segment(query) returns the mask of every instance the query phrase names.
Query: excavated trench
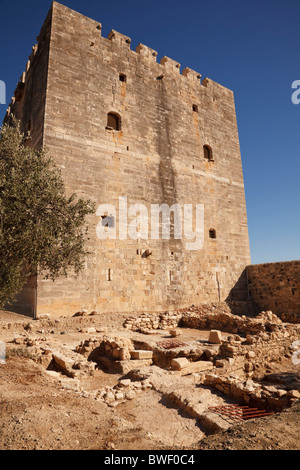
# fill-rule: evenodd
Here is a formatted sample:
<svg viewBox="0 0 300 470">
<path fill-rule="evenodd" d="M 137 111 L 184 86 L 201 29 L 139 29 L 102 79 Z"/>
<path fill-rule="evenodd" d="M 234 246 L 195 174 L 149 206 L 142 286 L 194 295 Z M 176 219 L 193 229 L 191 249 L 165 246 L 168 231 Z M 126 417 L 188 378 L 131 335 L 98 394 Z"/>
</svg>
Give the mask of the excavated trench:
<svg viewBox="0 0 300 470">
<path fill-rule="evenodd" d="M 266 361 L 261 361 L 257 351 L 262 349 L 261 343 L 254 348 L 254 336 L 223 332 L 221 344 L 210 344 L 209 339 L 210 331 L 184 327 L 179 330 L 181 334 L 175 337 L 166 332 L 159 332 L 158 336 L 154 335 L 132 334 L 130 339 L 123 344 L 120 336 L 116 338 L 103 338 L 102 342 L 95 340 L 83 342 L 76 350 L 86 356 L 88 361 L 94 361 L 100 369 L 109 374 L 119 374 L 119 382 L 101 395 L 101 399 L 109 406 L 114 406 L 122 416 L 126 414 L 129 407 L 133 418 L 140 423 L 147 403 L 148 410 L 154 410 L 164 405 L 170 411 L 170 421 L 175 409 L 179 415 L 194 422 L 203 435 L 221 431 L 239 422 L 236 416 L 237 405 L 243 419 L 257 419 L 272 412 L 278 412 L 292 405 L 297 398 L 298 381 L 294 382 L 295 389 L 284 387 L 279 383 L 265 384 L 265 379 L 257 379 L 265 377 Z M 180 359 L 186 359 L 188 368 L 174 368 L 174 363 Z M 132 394 L 124 392 L 124 387 L 119 383 L 123 380 L 129 380 Z M 276 360 L 268 350 L 269 359 L 273 365 L 282 365 L 281 359 Z M 272 334 L 275 330 L 268 324 L 263 334 Z M 131 399 L 136 403 L 133 407 Z"/>
<path fill-rule="evenodd" d="M 281 324 L 276 318 L 249 320 L 234 316 L 192 316 L 180 319 L 171 331 L 161 329 L 145 334 L 137 330 L 115 329 L 110 333 L 98 331 L 87 331 L 82 341 L 78 344 L 78 335 L 70 331 L 70 342 L 61 348 L 59 340 L 41 349 L 38 360 L 59 382 L 61 386 L 79 393 L 83 397 L 102 401 L 120 416 L 145 429 L 167 445 L 171 445 L 181 435 L 183 444 L 200 441 L 205 435 L 227 429 L 239 422 L 220 410 L 234 410 L 233 406 L 256 408 L 268 412 L 278 412 L 293 405 L 300 397 L 299 367 L 292 365 L 292 343 L 299 339 L 300 326 Z M 221 326 L 219 343 L 210 342 L 211 327 Z M 32 347 L 32 341 L 27 339 L 27 346 Z"/>
</svg>

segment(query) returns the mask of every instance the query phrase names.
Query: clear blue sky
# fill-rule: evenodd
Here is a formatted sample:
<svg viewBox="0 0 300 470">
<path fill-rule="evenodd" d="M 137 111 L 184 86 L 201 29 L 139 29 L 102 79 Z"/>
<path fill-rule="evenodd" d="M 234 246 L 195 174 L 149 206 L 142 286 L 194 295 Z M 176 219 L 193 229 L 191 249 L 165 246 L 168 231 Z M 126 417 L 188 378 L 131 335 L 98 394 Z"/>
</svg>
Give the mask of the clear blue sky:
<svg viewBox="0 0 300 470">
<path fill-rule="evenodd" d="M 252 263 L 270 262 L 300 259 L 300 106 L 292 103 L 292 82 L 300 79 L 300 0 L 125 0 L 104 1 L 98 0 L 61 0 L 63 4 L 103 24 L 102 34 L 106 37 L 112 28 L 132 38 L 132 50 L 140 42 L 158 51 L 158 60 L 165 55 L 181 63 L 181 68 L 189 67 L 234 91 L 244 174 L 249 231 Z M 0 0 L 0 79 L 6 83 L 8 103 L 26 63 L 51 4 L 51 0 Z M 0 104 L 0 123 L 3 118 L 7 106 Z"/>
</svg>

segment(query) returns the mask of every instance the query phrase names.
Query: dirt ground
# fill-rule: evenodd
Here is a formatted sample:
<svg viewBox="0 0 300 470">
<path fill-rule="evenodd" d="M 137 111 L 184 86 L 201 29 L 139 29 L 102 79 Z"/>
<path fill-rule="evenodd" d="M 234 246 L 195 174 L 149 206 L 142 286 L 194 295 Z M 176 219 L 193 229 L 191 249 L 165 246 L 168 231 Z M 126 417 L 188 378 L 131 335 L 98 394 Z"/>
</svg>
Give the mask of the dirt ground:
<svg viewBox="0 0 300 470">
<path fill-rule="evenodd" d="M 299 450 L 300 446 L 299 428 L 300 420 L 300 405 L 296 403 L 291 409 L 269 416 L 234 425 L 227 430 L 215 434 L 207 435 L 197 421 L 180 409 L 164 395 L 153 389 L 144 391 L 135 398 L 115 407 L 109 407 L 103 402 L 92 398 L 87 394 L 79 393 L 60 382 L 47 371 L 43 365 L 35 362 L 25 348 L 12 343 L 13 338 L 24 335 L 24 327 L 30 320 L 26 317 L 0 312 L 0 340 L 6 343 L 6 362 L 0 365 L 0 450 L 186 450 Z M 44 335 L 50 341 L 47 327 L 52 328 L 51 343 L 63 344 L 67 347 L 73 346 L 89 336 L 79 331 L 82 326 L 99 325 L 99 318 L 85 318 L 59 319 L 50 324 L 39 320 L 34 325 L 36 335 Z M 121 376 L 97 370 L 94 377 L 85 380 L 85 391 L 117 383 Z M 110 331 L 121 330 L 125 316 L 103 315 L 100 322 Z M 192 378 L 187 378 L 186 387 L 190 385 Z M 187 334 L 193 340 L 193 332 Z M 223 397 L 215 397 L 220 403 Z"/>
</svg>

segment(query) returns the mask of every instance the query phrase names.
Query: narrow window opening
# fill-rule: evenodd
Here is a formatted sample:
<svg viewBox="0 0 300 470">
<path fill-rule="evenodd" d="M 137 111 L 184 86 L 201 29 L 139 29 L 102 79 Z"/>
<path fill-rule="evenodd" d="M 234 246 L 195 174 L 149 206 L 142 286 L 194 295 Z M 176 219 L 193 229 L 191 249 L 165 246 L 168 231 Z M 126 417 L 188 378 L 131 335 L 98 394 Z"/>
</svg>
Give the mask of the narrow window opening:
<svg viewBox="0 0 300 470">
<path fill-rule="evenodd" d="M 216 230 L 214 229 L 210 229 L 209 232 L 209 236 L 211 239 L 215 239 L 216 237 Z"/>
<path fill-rule="evenodd" d="M 102 225 L 103 227 L 114 228 L 115 224 L 115 221 L 113 216 L 103 215 L 101 217 L 102 221 Z"/>
<path fill-rule="evenodd" d="M 125 74 L 120 73 L 119 76 L 119 80 L 122 82 L 126 82 L 127 80 L 127 78 Z"/>
<path fill-rule="evenodd" d="M 108 281 L 112 281 L 112 269 L 108 268 L 110 269 L 107 269 L 107 279 Z"/>
<path fill-rule="evenodd" d="M 198 106 L 194 104 L 192 106 L 193 112 L 198 112 Z"/>
<path fill-rule="evenodd" d="M 107 118 L 107 127 L 105 128 L 118 131 L 122 130 L 121 129 L 121 118 L 115 113 L 108 113 Z"/>
<path fill-rule="evenodd" d="M 204 158 L 209 161 L 213 161 L 213 159 L 212 150 L 210 146 L 206 145 L 203 146 Z"/>
</svg>

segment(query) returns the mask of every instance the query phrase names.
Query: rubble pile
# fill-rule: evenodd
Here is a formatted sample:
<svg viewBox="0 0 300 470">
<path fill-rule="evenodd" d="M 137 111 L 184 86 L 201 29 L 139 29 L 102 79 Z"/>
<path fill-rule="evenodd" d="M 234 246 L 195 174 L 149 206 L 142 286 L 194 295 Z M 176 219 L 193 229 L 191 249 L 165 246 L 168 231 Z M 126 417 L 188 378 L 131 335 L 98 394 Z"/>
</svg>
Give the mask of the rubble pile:
<svg viewBox="0 0 300 470">
<path fill-rule="evenodd" d="M 153 330 L 162 329 L 162 330 L 176 328 L 182 316 L 182 313 L 172 312 L 165 312 L 163 313 L 142 313 L 139 317 L 131 316 L 126 320 L 123 326 L 134 331 L 138 331 L 144 333 L 149 333 Z"/>
<path fill-rule="evenodd" d="M 156 312 L 144 313 L 138 316 L 131 316 L 126 319 L 123 326 L 134 331 L 139 331 L 147 334 L 158 329 L 169 329 L 176 328 L 181 322 L 182 318 L 189 315 L 197 317 L 209 314 L 214 314 L 212 315 L 227 313 L 231 316 L 232 302 L 229 304 L 224 302 L 213 304 L 203 304 L 197 306 L 193 305 L 187 308 L 184 308 L 173 311 L 168 311 L 160 313 Z M 247 311 L 250 309 L 243 306 L 243 310 Z M 234 310 L 236 310 L 235 306 Z"/>
<path fill-rule="evenodd" d="M 234 315 L 229 312 L 210 312 L 204 315 L 200 315 L 197 313 L 189 311 L 183 315 L 180 322 L 180 326 L 198 329 L 216 329 L 230 333 L 244 335 L 248 333 L 251 334 L 256 334 L 266 330 L 266 320 L 265 311 L 261 317 L 250 318 L 245 316 Z"/>
<path fill-rule="evenodd" d="M 140 381 L 132 381 L 129 379 L 121 379 L 115 387 L 107 386 L 95 392 L 95 398 L 101 400 L 109 406 L 113 407 L 125 402 L 127 400 L 133 400 L 140 392 L 152 389 L 152 385 L 149 379 L 147 379 Z"/>
<path fill-rule="evenodd" d="M 61 320 L 53 322 L 46 319 L 23 324 L 10 347 L 19 346 L 20 352 L 27 352 L 53 376 L 61 387 L 78 392 L 81 396 L 101 401 L 112 408 L 138 397 L 143 391 L 152 390 L 151 394 L 142 396 L 143 400 L 157 393 L 196 420 L 209 432 L 228 428 L 228 423 L 209 410 L 210 405 L 222 405 L 232 401 L 277 412 L 291 406 L 300 399 L 299 380 L 296 370 L 294 381 L 286 384 L 272 376 L 271 383 L 265 383 L 271 372 L 288 364 L 288 371 L 293 372 L 294 345 L 300 341 L 300 324 L 285 323 L 270 310 L 262 312 L 254 318 L 232 314 L 227 304 L 211 304 L 163 313 L 145 313 L 127 318 L 123 328 L 110 330 L 99 322 L 104 323 L 101 317 L 80 312 L 70 321 Z M 113 374 L 119 374 L 112 381 L 118 385 L 111 386 Z M 13 336 L 8 327 L 4 333 Z"/>
<path fill-rule="evenodd" d="M 105 335 L 99 338 L 92 338 L 82 341 L 75 349 L 77 353 L 81 354 L 89 360 L 95 362 L 101 368 L 117 373 L 126 373 L 134 367 L 139 367 L 143 365 L 151 365 L 152 363 L 153 352 L 148 350 L 136 350 L 133 342 L 131 339 L 124 337 L 110 337 Z"/>
<path fill-rule="evenodd" d="M 134 345 L 132 341 L 128 338 L 120 337 L 111 337 L 104 335 L 103 337 L 93 338 L 81 341 L 81 342 L 76 348 L 76 352 L 86 357 L 97 359 L 97 357 L 105 356 L 117 360 L 129 360 L 131 356 L 130 352 L 134 350 Z"/>
<path fill-rule="evenodd" d="M 224 340 L 220 346 L 219 353 L 219 358 L 225 360 L 215 364 L 219 367 L 224 367 L 227 371 L 234 372 L 238 370 L 243 371 L 249 376 L 256 372 L 266 369 L 273 363 L 280 363 L 285 358 L 291 358 L 294 351 L 292 346 L 293 342 L 299 339 L 300 333 L 300 325 L 290 324 L 285 324 L 279 323 L 276 318 L 274 323 L 267 322 L 261 324 L 265 329 L 254 335 L 247 333 L 246 338 L 242 338 L 237 335 Z"/>
</svg>

